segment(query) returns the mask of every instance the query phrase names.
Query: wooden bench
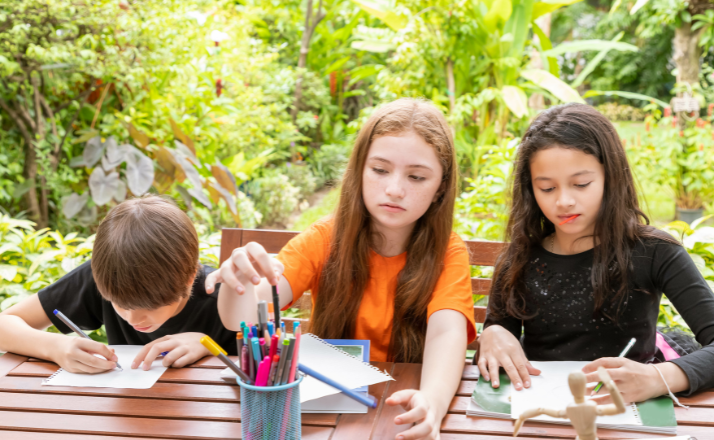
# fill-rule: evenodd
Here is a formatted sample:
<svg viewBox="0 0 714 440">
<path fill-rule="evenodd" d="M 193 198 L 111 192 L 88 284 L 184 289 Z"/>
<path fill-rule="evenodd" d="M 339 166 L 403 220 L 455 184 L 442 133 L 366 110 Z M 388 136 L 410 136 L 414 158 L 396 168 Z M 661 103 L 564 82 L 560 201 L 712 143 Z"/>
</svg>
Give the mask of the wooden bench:
<svg viewBox="0 0 714 440">
<path fill-rule="evenodd" d="M 220 262 L 223 263 L 230 255 L 233 249 L 244 246 L 250 242 L 256 242 L 260 244 L 270 253 L 278 253 L 289 240 L 298 234 L 298 232 L 290 231 L 260 230 L 229 228 L 223 228 L 222 233 L 220 256 Z M 494 266 L 496 260 L 506 243 L 499 242 L 465 241 L 467 247 L 469 251 L 469 258 L 471 266 Z M 472 293 L 478 295 L 488 295 L 492 279 L 472 277 Z M 474 306 L 474 318 L 476 323 L 483 323 L 486 315 L 486 306 Z M 311 307 L 311 300 L 307 292 L 294 306 L 303 310 L 309 311 Z M 296 321 L 307 322 L 307 319 L 294 319 L 286 318 L 285 321 Z M 475 342 L 468 346 L 473 349 L 477 347 Z"/>
</svg>

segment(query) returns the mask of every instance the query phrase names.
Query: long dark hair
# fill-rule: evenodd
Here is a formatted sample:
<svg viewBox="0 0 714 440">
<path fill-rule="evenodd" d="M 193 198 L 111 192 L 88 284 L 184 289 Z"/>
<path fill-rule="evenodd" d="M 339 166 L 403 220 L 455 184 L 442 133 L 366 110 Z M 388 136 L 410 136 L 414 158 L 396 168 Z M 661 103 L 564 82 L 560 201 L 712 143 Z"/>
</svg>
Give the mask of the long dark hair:
<svg viewBox="0 0 714 440">
<path fill-rule="evenodd" d="M 518 149 L 512 181 L 512 204 L 506 231 L 506 241 L 511 241 L 496 263 L 491 292 L 498 292 L 496 303 L 488 311 L 497 317 L 512 316 L 522 320 L 532 317 L 527 306 L 527 292 L 524 275 L 532 249 L 541 245 L 544 239 L 555 231 L 553 223 L 547 219 L 536 202 L 529 163 L 536 152 L 553 147 L 572 148 L 594 156 L 603 165 L 605 178 L 603 198 L 596 220 L 592 238 L 595 244 L 591 276 L 594 298 L 594 310 L 616 322 L 621 307 L 627 296 L 628 280 L 632 270 L 631 254 L 636 243 L 644 238 L 656 238 L 669 241 L 650 226 L 648 217 L 640 210 L 634 182 L 624 149 L 615 128 L 604 116 L 588 105 L 571 103 L 554 107 L 543 112 L 531 123 Z M 607 303 L 615 313 L 608 313 L 602 308 Z M 672 238 L 671 243 L 679 243 Z"/>
<path fill-rule="evenodd" d="M 369 249 L 380 239 L 371 228 L 370 218 L 362 197 L 362 176 L 370 146 L 375 137 L 413 132 L 434 148 L 443 170 L 442 185 L 437 199 L 417 221 L 406 248 L 407 260 L 398 277 L 394 302 L 394 312 L 388 357 L 392 361 L 417 363 L 422 361 L 426 332 L 427 308 L 433 290 L 441 273 L 451 234 L 458 176 L 455 150 L 451 131 L 442 113 L 433 105 L 425 101 L 403 98 L 382 106 L 370 117 L 359 132 L 342 184 L 340 199 L 335 213 L 330 253 L 320 277 L 310 331 L 323 338 L 350 339 L 354 337 L 357 315 L 365 289 L 369 280 Z"/>
</svg>

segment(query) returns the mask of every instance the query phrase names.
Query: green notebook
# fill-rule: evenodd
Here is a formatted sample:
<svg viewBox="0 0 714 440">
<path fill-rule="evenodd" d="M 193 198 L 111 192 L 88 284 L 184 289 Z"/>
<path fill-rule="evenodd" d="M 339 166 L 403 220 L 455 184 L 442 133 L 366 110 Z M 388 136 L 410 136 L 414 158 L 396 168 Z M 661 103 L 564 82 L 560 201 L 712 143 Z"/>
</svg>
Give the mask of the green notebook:
<svg viewBox="0 0 714 440">
<path fill-rule="evenodd" d="M 511 410 L 511 398 L 512 386 L 507 374 L 499 374 L 501 386 L 497 388 L 493 388 L 490 383 L 481 377 L 478 381 L 474 390 L 470 404 L 466 412 L 467 416 L 474 416 L 507 419 L 512 419 Z M 675 417 L 673 401 L 668 396 L 664 396 L 636 404 L 636 413 L 643 425 L 608 425 L 598 423 L 598 427 L 656 433 L 663 433 L 676 434 L 677 423 Z M 568 424 L 566 420 L 560 421 L 546 421 L 547 422 Z M 567 381 L 567 377 L 562 380 Z"/>
</svg>

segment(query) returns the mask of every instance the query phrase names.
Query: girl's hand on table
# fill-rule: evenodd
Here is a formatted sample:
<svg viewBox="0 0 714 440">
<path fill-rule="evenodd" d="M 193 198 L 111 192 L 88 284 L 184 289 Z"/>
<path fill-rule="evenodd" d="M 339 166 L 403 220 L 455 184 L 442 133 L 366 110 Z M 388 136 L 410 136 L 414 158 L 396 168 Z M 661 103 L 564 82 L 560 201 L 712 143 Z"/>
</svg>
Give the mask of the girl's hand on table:
<svg viewBox="0 0 714 440">
<path fill-rule="evenodd" d="M 51 357 L 52 360 L 65 370 L 71 373 L 82 373 L 93 374 L 100 373 L 114 369 L 118 360 L 113 349 L 102 343 L 84 338 L 74 337 L 63 337 L 60 344 L 55 345 L 55 352 Z M 95 354 L 102 356 L 104 358 L 98 358 Z"/>
<path fill-rule="evenodd" d="M 396 440 L 412 440 L 417 439 L 438 440 L 440 437 L 439 431 L 441 419 L 437 417 L 435 409 L 429 402 L 425 395 L 417 389 L 397 391 L 386 400 L 386 404 L 392 406 L 401 405 L 407 412 L 396 417 L 394 422 L 398 425 L 411 424 L 415 425 L 409 429 L 397 435 Z"/>
<path fill-rule="evenodd" d="M 541 371 L 533 367 L 527 359 L 520 343 L 516 337 L 502 326 L 492 325 L 485 329 L 479 338 L 479 358 L 478 365 L 481 376 L 487 381 L 492 381 L 492 388 L 499 388 L 499 368 L 503 367 L 516 390 L 530 387 L 530 375 L 540 375 Z"/>
<path fill-rule="evenodd" d="M 206 292 L 210 294 L 214 292 L 216 283 L 222 283 L 228 286 L 241 295 L 245 292 L 245 284 L 250 282 L 257 286 L 262 278 L 266 278 L 271 285 L 277 285 L 284 268 L 283 264 L 269 255 L 262 245 L 251 241 L 244 247 L 234 249 L 230 257 L 221 265 L 220 269 L 209 274 L 206 278 L 205 284 Z"/>
<path fill-rule="evenodd" d="M 200 339 L 206 335 L 202 333 L 179 333 L 181 334 L 168 335 L 153 341 L 143 347 L 132 362 L 131 368 L 136 369 L 141 365 L 143 370 L 149 370 L 154 360 L 158 358 L 161 353 L 168 351 L 162 362 L 162 366 L 169 367 L 180 368 L 195 362 L 210 354 L 208 350 L 201 344 Z"/>
<path fill-rule="evenodd" d="M 667 394 L 667 388 L 653 364 L 643 364 L 624 358 L 617 358 L 601 358 L 586 365 L 582 370 L 586 375 L 587 382 L 592 384 L 586 390 L 588 397 L 600 379 L 597 372 L 598 367 L 604 367 L 614 381 L 626 403 L 641 402 L 651 398 Z M 683 391 L 689 388 L 689 382 L 683 371 L 674 364 L 666 362 L 656 365 L 666 378 L 673 392 Z M 596 395 L 590 399 L 600 404 L 612 402 L 606 388 L 603 386 Z"/>
</svg>

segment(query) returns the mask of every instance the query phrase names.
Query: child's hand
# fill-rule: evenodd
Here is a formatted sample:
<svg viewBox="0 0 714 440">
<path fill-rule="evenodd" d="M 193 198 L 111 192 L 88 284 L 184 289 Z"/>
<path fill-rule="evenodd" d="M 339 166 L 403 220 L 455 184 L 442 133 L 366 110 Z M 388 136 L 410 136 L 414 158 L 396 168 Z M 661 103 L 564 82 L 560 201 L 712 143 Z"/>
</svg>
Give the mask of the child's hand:
<svg viewBox="0 0 714 440">
<path fill-rule="evenodd" d="M 436 440 L 440 439 L 440 427 L 441 419 L 437 420 L 436 410 L 430 403 L 424 394 L 418 390 L 409 389 L 396 392 L 389 397 L 385 402 L 391 406 L 401 405 L 407 412 L 396 417 L 394 422 L 398 425 L 409 424 L 415 424 L 415 426 L 397 435 L 396 440 L 406 440 L 421 439 Z"/>
<path fill-rule="evenodd" d="M 604 367 L 616 384 L 625 402 L 641 402 L 667 393 L 664 383 L 653 365 L 643 364 L 624 358 L 601 358 L 586 365 L 582 370 L 586 375 L 587 383 L 591 384 L 586 391 L 588 397 L 595 387 L 595 383 L 600 381 L 597 371 L 598 367 Z M 613 403 L 604 385 L 592 399 L 598 404 Z"/>
<path fill-rule="evenodd" d="M 143 370 L 149 370 L 154 360 L 162 353 L 168 351 L 162 362 L 163 366 L 170 367 L 180 368 L 193 363 L 211 353 L 201 344 L 200 339 L 207 335 L 200 333 L 181 333 L 174 335 L 168 335 L 153 341 L 142 348 L 133 361 L 131 367 L 133 369 L 139 368 L 142 363 Z"/>
<path fill-rule="evenodd" d="M 106 345 L 96 341 L 78 337 L 65 337 L 55 348 L 55 354 L 51 356 L 52 360 L 65 370 L 72 373 L 83 373 L 94 374 L 104 372 L 116 368 L 116 362 L 118 359 L 113 350 Z M 98 358 L 95 354 L 102 356 L 104 358 Z"/>
<path fill-rule="evenodd" d="M 539 375 L 540 371 L 529 363 L 519 341 L 506 329 L 498 325 L 492 325 L 485 329 L 479 338 L 479 359 L 478 364 L 480 373 L 487 382 L 492 379 L 492 388 L 499 388 L 499 367 L 503 367 L 516 390 L 530 387 L 530 375 Z"/>
<path fill-rule="evenodd" d="M 244 285 L 251 281 L 254 285 L 259 285 L 261 277 L 265 278 L 273 285 L 277 285 L 280 276 L 284 270 L 284 266 L 276 259 L 271 258 L 265 249 L 259 243 L 251 242 L 244 247 L 235 249 L 227 260 L 221 266 L 219 270 L 213 272 L 206 277 L 205 286 L 207 294 L 213 293 L 216 283 L 223 283 L 242 295 L 245 291 Z"/>
</svg>

